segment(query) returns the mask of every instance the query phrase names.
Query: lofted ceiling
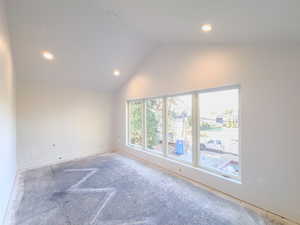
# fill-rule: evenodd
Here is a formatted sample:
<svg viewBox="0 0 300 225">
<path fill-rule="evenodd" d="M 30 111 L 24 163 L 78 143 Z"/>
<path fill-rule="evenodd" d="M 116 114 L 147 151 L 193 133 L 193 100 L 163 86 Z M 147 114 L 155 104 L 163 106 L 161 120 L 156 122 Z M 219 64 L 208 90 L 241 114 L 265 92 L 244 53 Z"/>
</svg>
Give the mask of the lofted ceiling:
<svg viewBox="0 0 300 225">
<path fill-rule="evenodd" d="M 298 42 L 300 38 L 300 0 L 254 0 L 248 1 L 226 0 L 89 0 L 8 0 L 9 21 L 16 71 L 18 80 L 33 81 L 42 81 L 90 87 L 105 91 L 111 91 L 117 89 L 128 79 L 145 57 L 155 46 L 166 43 L 180 43 L 184 42 L 201 43 L 269 43 Z M 50 62 L 43 59 L 40 52 L 46 49 L 55 55 L 55 60 Z M 212 33 L 201 33 L 201 26 L 205 23 L 210 23 L 213 27 Z M 113 76 L 113 69 L 119 69 L 122 74 L 118 77 Z"/>
</svg>

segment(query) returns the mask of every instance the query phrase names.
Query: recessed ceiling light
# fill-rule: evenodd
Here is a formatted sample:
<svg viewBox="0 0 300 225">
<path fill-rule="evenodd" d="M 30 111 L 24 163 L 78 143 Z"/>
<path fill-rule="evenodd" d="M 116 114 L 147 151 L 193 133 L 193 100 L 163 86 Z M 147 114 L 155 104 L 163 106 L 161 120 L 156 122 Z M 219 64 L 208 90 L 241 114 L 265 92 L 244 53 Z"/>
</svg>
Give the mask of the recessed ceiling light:
<svg viewBox="0 0 300 225">
<path fill-rule="evenodd" d="M 119 76 L 120 75 L 120 71 L 116 69 L 113 71 L 114 76 Z"/>
<path fill-rule="evenodd" d="M 42 53 L 43 57 L 47 60 L 53 60 L 54 59 L 54 55 L 51 53 L 47 51 L 43 51 Z"/>
<path fill-rule="evenodd" d="M 213 29 L 212 28 L 211 24 L 203 24 L 201 28 L 203 32 L 209 32 Z"/>
</svg>

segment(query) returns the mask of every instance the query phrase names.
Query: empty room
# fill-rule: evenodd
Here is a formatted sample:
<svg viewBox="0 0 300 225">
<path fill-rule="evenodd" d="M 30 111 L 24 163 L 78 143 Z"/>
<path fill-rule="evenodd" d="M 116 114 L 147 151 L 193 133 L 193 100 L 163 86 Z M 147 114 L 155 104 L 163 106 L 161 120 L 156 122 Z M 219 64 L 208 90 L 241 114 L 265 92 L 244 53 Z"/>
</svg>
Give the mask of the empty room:
<svg viewBox="0 0 300 225">
<path fill-rule="evenodd" d="M 300 125 L 300 0 L 226 0 L 38 0 L 0 0 L 0 224 L 5 225 L 300 225 Z"/>
</svg>

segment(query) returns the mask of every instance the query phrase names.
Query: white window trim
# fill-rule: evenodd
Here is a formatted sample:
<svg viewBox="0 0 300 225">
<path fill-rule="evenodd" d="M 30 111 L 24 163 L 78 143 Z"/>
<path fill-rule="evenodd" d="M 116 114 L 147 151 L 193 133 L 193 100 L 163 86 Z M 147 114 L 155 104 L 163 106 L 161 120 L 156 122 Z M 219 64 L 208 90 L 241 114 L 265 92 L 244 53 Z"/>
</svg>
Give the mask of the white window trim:
<svg viewBox="0 0 300 225">
<path fill-rule="evenodd" d="M 127 130 L 126 128 L 127 136 L 126 134 L 127 145 L 134 148 L 139 149 L 145 149 L 145 128 L 144 124 L 145 116 L 142 117 L 143 140 L 142 145 L 131 144 L 130 141 L 130 122 L 129 113 L 130 115 L 130 110 L 129 103 L 132 102 L 141 102 L 142 104 L 142 114 L 144 114 L 144 107 L 145 103 L 144 99 L 139 99 L 141 100 L 128 100 L 126 104 L 127 105 L 126 109 L 127 113 L 126 112 L 127 118 L 126 117 L 127 126 Z"/>
<path fill-rule="evenodd" d="M 240 103 L 241 105 L 240 91 L 240 87 L 241 86 L 237 85 L 235 86 L 225 87 L 215 88 L 204 90 L 202 90 L 197 92 L 197 96 L 198 98 L 200 93 L 205 93 L 222 91 L 229 90 L 238 90 L 238 101 L 239 107 L 238 105 L 239 112 L 238 110 L 239 118 L 238 116 L 239 122 L 239 141 L 238 145 L 239 145 L 238 149 L 239 165 L 239 174 L 236 176 L 231 175 L 226 173 L 222 173 L 221 171 L 201 165 L 199 161 L 199 157 L 201 153 L 200 149 L 198 149 L 198 163 L 196 167 L 206 170 L 212 173 L 215 173 L 222 176 L 227 178 L 236 180 L 241 181 L 242 166 L 241 163 L 241 124 L 240 120 L 241 110 Z M 200 145 L 200 130 L 199 123 L 197 123 L 197 131 L 199 132 L 197 136 L 198 140 L 197 139 L 199 147 Z M 197 103 L 197 110 L 198 108 L 197 116 L 198 120 L 200 117 L 200 112 L 201 110 L 199 106 L 199 100 Z"/>
<path fill-rule="evenodd" d="M 167 148 L 168 150 L 167 141 L 167 104 L 166 97 L 163 97 L 163 156 L 166 157 L 167 157 Z"/>
<path fill-rule="evenodd" d="M 168 151 L 168 142 L 166 138 L 166 157 L 176 161 L 190 165 L 193 165 L 193 148 L 192 151 L 192 160 L 191 162 L 178 158 L 175 156 L 170 155 Z M 195 93 L 194 92 L 190 92 L 188 93 L 178 94 L 165 96 L 164 98 L 166 99 L 166 115 L 165 122 L 167 126 L 168 117 L 167 119 L 168 114 L 167 109 L 168 108 L 167 104 L 167 100 L 168 98 L 182 96 L 191 95 L 192 99 L 192 111 L 193 109 L 193 97 Z M 193 142 L 195 138 L 194 137 L 192 133 L 192 145 L 193 147 Z M 192 112 L 192 118 L 193 116 L 193 110 Z M 167 135 L 167 129 L 166 131 L 166 137 Z M 195 126 L 192 126 L 192 130 L 193 128 Z"/>
<path fill-rule="evenodd" d="M 193 145 L 192 143 L 193 148 L 192 159 L 192 163 L 194 167 L 198 167 L 199 163 L 200 150 L 199 145 L 200 142 L 199 135 L 200 128 L 199 123 L 199 108 L 198 103 L 199 105 L 198 96 L 200 95 L 196 94 L 193 94 L 192 97 L 192 111 L 193 109 L 192 118 L 192 135 Z"/>
<path fill-rule="evenodd" d="M 199 170 L 206 172 L 211 175 L 224 178 L 235 182 L 239 184 L 241 183 L 242 175 L 242 162 L 241 139 L 241 89 L 240 85 L 232 85 L 230 86 L 226 86 L 193 91 L 192 92 L 178 93 L 177 94 L 160 96 L 145 98 L 135 99 L 131 99 L 126 101 L 126 121 L 127 125 L 126 134 L 127 146 L 136 150 L 141 151 L 147 154 L 157 156 L 174 161 L 177 161 L 178 163 L 187 165 Z M 221 91 L 226 90 L 232 90 L 237 88 L 239 95 L 239 137 L 239 175 L 235 176 L 225 173 L 223 173 L 219 170 L 206 167 L 200 164 L 200 153 L 201 155 L 200 146 L 200 129 L 199 122 L 200 112 L 199 103 L 198 99 L 199 93 L 204 93 Z M 192 130 L 192 162 L 190 162 L 173 157 L 168 154 L 167 133 L 167 98 L 170 97 L 182 96 L 183 95 L 192 95 L 192 119 L 193 123 Z M 159 98 L 163 100 L 163 151 L 148 150 L 147 144 L 146 137 L 147 139 L 146 122 L 146 100 L 151 99 L 159 99 Z M 132 102 L 137 102 L 135 101 L 142 102 L 143 106 L 142 112 L 144 116 L 143 117 L 143 146 L 130 144 L 130 132 L 129 109 L 129 103 Z"/>
<path fill-rule="evenodd" d="M 165 155 L 165 136 L 164 138 L 165 130 L 165 119 L 164 121 L 165 114 L 164 116 L 165 98 L 163 97 L 149 97 L 151 98 L 147 98 L 143 99 L 144 118 L 144 133 L 145 137 L 144 146 L 144 150 L 150 151 L 155 154 L 164 155 Z M 147 106 L 146 101 L 153 99 L 162 99 L 163 106 L 162 115 L 162 123 L 163 141 L 163 147 L 162 151 L 150 149 L 147 146 L 147 131 L 146 127 L 147 115 Z"/>
</svg>

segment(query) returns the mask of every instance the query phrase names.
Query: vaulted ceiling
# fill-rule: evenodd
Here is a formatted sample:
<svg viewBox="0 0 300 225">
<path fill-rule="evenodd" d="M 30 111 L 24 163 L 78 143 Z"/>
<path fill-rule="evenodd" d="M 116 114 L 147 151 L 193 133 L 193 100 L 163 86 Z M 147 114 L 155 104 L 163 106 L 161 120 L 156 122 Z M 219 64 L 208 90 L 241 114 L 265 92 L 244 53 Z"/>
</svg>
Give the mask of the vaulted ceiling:
<svg viewBox="0 0 300 225">
<path fill-rule="evenodd" d="M 228 0 L 224 1 L 210 0 L 73 0 L 8 0 L 9 20 L 16 71 L 18 80 L 25 81 L 44 81 L 56 84 L 64 83 L 74 86 L 83 86 L 96 88 L 105 91 L 111 91 L 116 89 L 130 77 L 141 62 L 157 45 L 168 43 L 199 43 L 203 44 L 212 43 L 268 43 L 272 42 L 278 44 L 289 42 L 298 42 L 300 38 L 300 0 L 252 0 L 246 1 Z M 55 59 L 51 62 L 44 60 L 41 56 L 42 50 L 47 50 L 55 54 Z M 201 26 L 205 23 L 210 23 L 213 27 L 212 33 L 201 33 Z M 113 69 L 119 69 L 122 74 L 118 77 L 113 76 Z"/>
</svg>

